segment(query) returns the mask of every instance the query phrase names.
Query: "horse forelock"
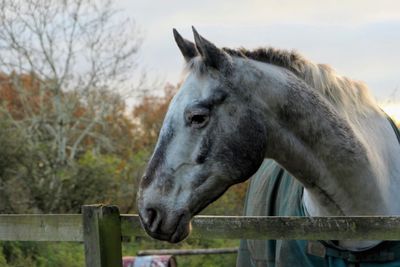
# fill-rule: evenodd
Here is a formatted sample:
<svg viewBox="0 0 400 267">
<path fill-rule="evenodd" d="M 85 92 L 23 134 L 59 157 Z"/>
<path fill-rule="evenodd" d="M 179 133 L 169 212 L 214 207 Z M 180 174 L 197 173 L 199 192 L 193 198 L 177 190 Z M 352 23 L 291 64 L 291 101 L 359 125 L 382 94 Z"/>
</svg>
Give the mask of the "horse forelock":
<svg viewBox="0 0 400 267">
<path fill-rule="evenodd" d="M 317 64 L 304 58 L 304 57 L 295 51 L 291 51 L 282 49 L 278 49 L 271 47 L 266 48 L 260 48 L 253 50 L 248 50 L 244 48 L 235 49 L 227 48 L 222 49 L 232 57 L 245 58 L 282 67 L 290 71 L 303 80 L 314 89 L 318 91 L 330 102 L 335 106 L 347 113 L 354 112 L 365 114 L 372 110 L 378 110 L 378 106 L 373 98 L 370 94 L 366 85 L 359 81 L 355 81 L 340 75 L 333 69 L 329 66 L 325 64 Z M 207 72 L 207 67 L 202 61 L 200 57 L 197 57 L 188 62 L 187 67 L 189 71 L 195 72 L 201 75 Z"/>
</svg>

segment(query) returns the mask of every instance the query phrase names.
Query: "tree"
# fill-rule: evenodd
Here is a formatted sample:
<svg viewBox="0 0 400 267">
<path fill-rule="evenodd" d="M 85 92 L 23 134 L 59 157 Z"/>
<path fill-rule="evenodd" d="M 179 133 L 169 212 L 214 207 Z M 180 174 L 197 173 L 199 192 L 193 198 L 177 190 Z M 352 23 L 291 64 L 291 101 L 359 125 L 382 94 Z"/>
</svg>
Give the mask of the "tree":
<svg viewBox="0 0 400 267">
<path fill-rule="evenodd" d="M 53 212 L 58 210 L 65 194 L 65 183 L 70 185 L 71 173 L 80 174 L 81 158 L 90 150 L 93 155 L 101 155 L 104 151 L 109 152 L 116 150 L 115 141 L 108 131 L 111 120 L 124 112 L 123 98 L 133 93 L 132 75 L 138 72 L 135 57 L 141 42 L 141 38 L 133 22 L 128 18 L 122 18 L 121 13 L 114 8 L 111 1 L 69 0 L 20 0 L 14 1 L 0 0 L 0 120 L 7 119 L 10 126 L 21 135 L 27 152 L 19 164 L 24 167 L 18 170 L 19 180 L 29 184 L 29 194 L 36 203 L 38 211 Z"/>
<path fill-rule="evenodd" d="M 39 126 L 53 136 L 54 145 L 57 149 L 56 162 L 62 164 L 75 157 L 84 138 L 91 133 L 92 129 L 111 113 L 110 104 L 102 98 L 110 92 L 121 92 L 128 79 L 132 74 L 135 67 L 134 58 L 140 43 L 133 25 L 127 20 L 118 20 L 118 14 L 110 1 L 93 1 L 75 0 L 71 1 L 45 0 L 12 1 L 2 0 L 0 12 L 0 59 L 2 70 L 6 73 L 30 73 L 34 82 L 38 83 L 37 101 L 40 107 L 46 101 L 45 97 L 51 94 L 51 106 L 54 110 L 50 114 L 56 116 L 48 120 L 48 110 L 39 109 L 36 115 L 32 106 L 38 104 L 28 100 L 29 96 L 23 85 L 23 81 L 17 75 L 12 81 L 13 87 L 19 92 L 22 105 L 20 107 L 26 118 L 30 118 L 30 128 L 35 129 Z M 82 116 L 75 120 L 74 114 L 78 106 L 85 103 L 92 108 L 90 116 Z"/>
</svg>

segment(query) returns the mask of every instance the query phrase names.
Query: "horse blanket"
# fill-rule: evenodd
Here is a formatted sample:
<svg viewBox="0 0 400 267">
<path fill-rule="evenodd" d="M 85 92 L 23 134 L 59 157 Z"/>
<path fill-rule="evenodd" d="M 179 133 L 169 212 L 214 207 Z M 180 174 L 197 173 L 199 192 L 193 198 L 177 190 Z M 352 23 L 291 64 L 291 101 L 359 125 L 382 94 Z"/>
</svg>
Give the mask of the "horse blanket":
<svg viewBox="0 0 400 267">
<path fill-rule="evenodd" d="M 367 250 L 355 252 L 344 250 L 336 246 L 334 241 L 327 242 L 321 241 L 291 240 L 241 240 L 237 263 L 239 267 L 307 267 L 311 266 L 326 267 L 400 267 L 400 242 L 383 242 L 377 246 Z M 247 194 L 244 215 L 247 216 L 306 216 L 302 201 L 303 186 L 273 160 L 265 160 L 258 171 L 252 178 Z"/>
</svg>

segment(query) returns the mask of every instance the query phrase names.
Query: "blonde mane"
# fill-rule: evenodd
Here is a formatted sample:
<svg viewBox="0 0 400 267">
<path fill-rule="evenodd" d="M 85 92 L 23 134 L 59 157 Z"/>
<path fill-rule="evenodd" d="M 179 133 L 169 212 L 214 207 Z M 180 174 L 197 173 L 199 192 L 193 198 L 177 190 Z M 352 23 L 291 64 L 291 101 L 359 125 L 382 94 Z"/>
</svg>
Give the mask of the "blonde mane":
<svg viewBox="0 0 400 267">
<path fill-rule="evenodd" d="M 290 51 L 277 49 L 271 48 L 260 48 L 252 51 L 242 48 L 238 49 L 222 48 L 225 52 L 232 56 L 250 59 L 283 67 L 289 70 L 304 81 L 313 88 L 319 91 L 333 104 L 337 107 L 342 109 L 346 113 L 354 111 L 364 114 L 370 111 L 379 109 L 375 101 L 369 92 L 367 86 L 363 83 L 358 81 L 354 81 L 346 77 L 338 75 L 330 66 L 323 64 L 316 64 L 304 58 L 295 51 Z"/>
</svg>

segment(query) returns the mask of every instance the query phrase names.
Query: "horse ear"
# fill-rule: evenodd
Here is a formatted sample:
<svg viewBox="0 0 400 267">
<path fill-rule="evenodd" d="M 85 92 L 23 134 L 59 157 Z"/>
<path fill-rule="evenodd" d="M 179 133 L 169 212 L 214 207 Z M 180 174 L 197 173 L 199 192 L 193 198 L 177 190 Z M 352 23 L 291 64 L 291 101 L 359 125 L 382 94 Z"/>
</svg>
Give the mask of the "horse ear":
<svg viewBox="0 0 400 267">
<path fill-rule="evenodd" d="M 217 69 L 222 70 L 230 67 L 231 63 L 231 59 L 229 55 L 222 50 L 217 47 L 212 43 L 200 35 L 192 25 L 192 30 L 193 30 L 196 47 L 203 59 L 206 65 Z"/>
<path fill-rule="evenodd" d="M 182 54 L 187 62 L 191 60 L 193 58 L 198 55 L 195 44 L 183 38 L 178 32 L 175 28 L 173 30 L 174 38 Z"/>
</svg>

